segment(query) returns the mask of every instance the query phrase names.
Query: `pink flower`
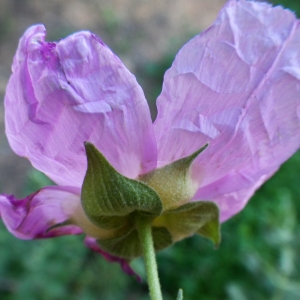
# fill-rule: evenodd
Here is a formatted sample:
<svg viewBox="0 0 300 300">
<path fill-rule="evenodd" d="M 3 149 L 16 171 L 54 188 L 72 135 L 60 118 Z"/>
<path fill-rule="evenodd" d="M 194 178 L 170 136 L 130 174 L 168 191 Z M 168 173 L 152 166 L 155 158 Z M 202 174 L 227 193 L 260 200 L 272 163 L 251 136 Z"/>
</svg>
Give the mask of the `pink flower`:
<svg viewBox="0 0 300 300">
<path fill-rule="evenodd" d="M 11 147 L 17 154 L 28 158 L 34 167 L 49 176 L 58 186 L 46 187 L 21 200 L 2 194 L 0 198 L 0 215 L 8 230 L 17 237 L 23 239 L 44 238 L 70 234 L 87 233 L 86 245 L 92 249 L 103 254 L 96 242 L 99 229 L 85 215 L 81 207 L 80 193 L 87 166 L 84 142 L 88 141 L 94 144 L 116 170 L 125 176 L 133 179 L 189 155 L 208 142 L 208 148 L 195 159 L 191 167 L 193 180 L 197 183 L 197 191 L 191 200 L 212 200 L 219 206 L 221 221 L 225 221 L 241 210 L 256 190 L 299 148 L 300 134 L 300 34 L 299 23 L 292 12 L 264 3 L 230 0 L 221 11 L 215 23 L 207 30 L 187 43 L 178 53 L 172 66 L 165 74 L 162 92 L 157 100 L 158 116 L 152 125 L 149 109 L 142 90 L 135 78 L 122 63 L 98 37 L 89 32 L 76 33 L 56 43 L 45 41 L 45 28 L 41 25 L 31 26 L 21 38 L 12 68 L 13 72 L 7 87 L 5 99 L 5 111 L 6 133 Z M 104 254 L 108 260 L 119 260 L 127 272 L 131 272 L 124 260 Z"/>
</svg>

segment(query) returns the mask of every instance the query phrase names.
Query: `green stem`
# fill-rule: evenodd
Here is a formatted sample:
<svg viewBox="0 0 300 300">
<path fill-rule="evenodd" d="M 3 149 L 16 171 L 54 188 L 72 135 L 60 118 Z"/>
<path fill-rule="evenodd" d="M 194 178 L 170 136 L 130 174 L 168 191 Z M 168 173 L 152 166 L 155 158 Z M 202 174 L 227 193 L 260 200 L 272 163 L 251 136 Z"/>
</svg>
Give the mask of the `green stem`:
<svg viewBox="0 0 300 300">
<path fill-rule="evenodd" d="M 139 235 L 143 253 L 146 269 L 148 283 L 150 295 L 151 300 L 162 300 L 162 294 L 159 279 L 155 253 L 153 239 L 152 235 L 151 222 L 142 218 L 143 217 L 138 217 L 136 221 L 137 228 Z"/>
</svg>

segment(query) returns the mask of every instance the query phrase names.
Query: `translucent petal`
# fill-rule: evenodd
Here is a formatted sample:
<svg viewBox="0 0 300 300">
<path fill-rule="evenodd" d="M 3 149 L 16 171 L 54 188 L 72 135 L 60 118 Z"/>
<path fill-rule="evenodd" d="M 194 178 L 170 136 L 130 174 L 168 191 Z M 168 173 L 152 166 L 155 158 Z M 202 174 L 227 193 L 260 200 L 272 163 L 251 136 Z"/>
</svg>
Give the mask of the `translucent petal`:
<svg viewBox="0 0 300 300">
<path fill-rule="evenodd" d="M 225 220 L 242 209 L 255 190 L 277 170 L 279 166 L 299 148 L 300 136 L 300 54 L 299 50 L 300 36 L 299 22 L 291 11 L 264 3 L 231 0 L 223 8 L 214 24 L 207 30 L 187 43 L 179 52 L 171 68 L 165 74 L 163 89 L 158 99 L 158 116 L 154 124 L 158 147 L 158 165 L 162 166 L 181 157 L 188 155 L 206 143 L 210 143 L 208 147 L 195 161 L 192 166 L 195 178 L 199 177 L 203 180 L 195 199 L 213 200 L 221 207 L 221 219 Z"/>
<path fill-rule="evenodd" d="M 56 43 L 45 41 L 45 29 L 41 24 L 29 28 L 22 37 L 12 66 L 13 72 L 7 87 L 5 99 L 5 115 L 6 131 L 11 147 L 18 155 L 27 157 L 36 168 L 42 171 L 58 184 L 62 185 L 81 186 L 86 169 L 86 160 L 83 142 L 88 141 L 93 143 L 119 172 L 131 178 L 135 178 L 140 174 L 152 170 L 156 165 L 156 147 L 149 109 L 142 90 L 135 78 L 103 42 L 96 36 L 89 32 L 78 32 Z"/>
</svg>

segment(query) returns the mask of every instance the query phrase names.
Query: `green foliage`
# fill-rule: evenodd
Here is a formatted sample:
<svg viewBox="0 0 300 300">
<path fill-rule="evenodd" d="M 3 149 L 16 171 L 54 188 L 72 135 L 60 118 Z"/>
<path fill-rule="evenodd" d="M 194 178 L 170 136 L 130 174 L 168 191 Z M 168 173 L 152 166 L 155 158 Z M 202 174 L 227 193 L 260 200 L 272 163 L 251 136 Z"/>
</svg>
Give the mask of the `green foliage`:
<svg viewBox="0 0 300 300">
<path fill-rule="evenodd" d="M 145 93 L 146 98 L 148 102 L 153 120 L 154 120 L 157 113 L 156 106 L 156 100 L 161 92 L 162 88 L 162 84 L 165 71 L 170 68 L 172 63 L 174 59 L 174 54 L 175 53 L 171 52 L 160 60 L 156 62 L 149 62 L 140 66 L 137 70 L 137 74 L 139 83 L 142 87 Z"/>
<path fill-rule="evenodd" d="M 103 20 L 106 32 L 110 33 L 111 34 L 115 34 L 115 33 L 119 26 L 121 26 L 117 16 L 116 15 L 114 10 L 113 9 L 113 8 L 106 6 L 104 6 L 102 10 L 101 17 Z"/>
<path fill-rule="evenodd" d="M 24 197 L 34 192 L 38 189 L 42 187 L 48 186 L 55 185 L 46 175 L 34 169 L 32 169 L 28 172 L 27 177 L 27 182 L 24 188 L 23 189 L 22 196 L 20 197 Z"/>
<path fill-rule="evenodd" d="M 1 222 L 0 249 L 0 299 L 7 300 L 13 300 L 20 299 L 24 300 L 57 299 L 88 299 L 104 299 L 115 300 L 124 299 L 121 291 L 126 291 L 126 284 L 129 279 L 125 276 L 120 276 L 121 274 L 119 266 L 115 264 L 109 264 L 98 256 L 90 251 L 82 245 L 82 237 L 74 236 L 45 240 L 25 241 L 18 240 L 8 233 Z M 115 293 L 116 289 L 120 293 Z"/>
</svg>

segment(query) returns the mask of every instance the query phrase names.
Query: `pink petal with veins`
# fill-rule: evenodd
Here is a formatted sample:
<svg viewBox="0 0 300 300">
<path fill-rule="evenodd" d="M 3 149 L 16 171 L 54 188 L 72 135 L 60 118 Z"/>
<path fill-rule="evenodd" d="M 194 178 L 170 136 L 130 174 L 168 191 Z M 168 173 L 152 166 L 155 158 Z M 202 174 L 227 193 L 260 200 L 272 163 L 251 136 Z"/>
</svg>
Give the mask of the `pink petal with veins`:
<svg viewBox="0 0 300 300">
<path fill-rule="evenodd" d="M 292 12 L 279 7 L 274 8 L 268 4 L 242 0 L 238 1 L 230 0 L 223 8 L 214 24 L 204 32 L 190 41 L 179 51 L 171 68 L 166 72 L 162 92 L 157 101 L 158 115 L 154 124 L 158 147 L 158 165 L 161 166 L 188 155 L 208 142 L 208 147 L 193 163 L 193 175 L 195 179 L 199 178 L 200 187 L 194 199 L 213 200 L 221 207 L 221 220 L 226 220 L 243 208 L 256 189 L 268 178 L 299 148 L 300 136 L 300 24 Z"/>
<path fill-rule="evenodd" d="M 36 168 L 43 172 L 60 185 L 81 187 L 86 168 L 86 160 L 83 142 L 88 141 L 95 145 L 118 171 L 130 178 L 135 178 L 140 174 L 152 170 L 156 165 L 156 145 L 148 106 L 141 88 L 134 77 L 104 43 L 96 36 L 89 32 L 78 32 L 56 43 L 45 41 L 45 29 L 41 24 L 29 28 L 21 38 L 12 68 L 13 72 L 7 87 L 5 99 L 5 115 L 6 133 L 11 147 L 18 155 L 27 157 Z"/>
</svg>

